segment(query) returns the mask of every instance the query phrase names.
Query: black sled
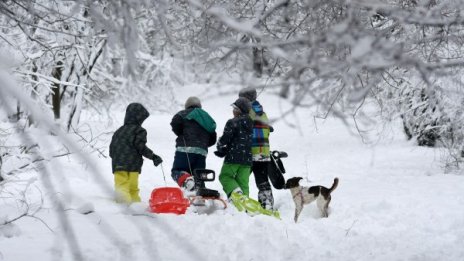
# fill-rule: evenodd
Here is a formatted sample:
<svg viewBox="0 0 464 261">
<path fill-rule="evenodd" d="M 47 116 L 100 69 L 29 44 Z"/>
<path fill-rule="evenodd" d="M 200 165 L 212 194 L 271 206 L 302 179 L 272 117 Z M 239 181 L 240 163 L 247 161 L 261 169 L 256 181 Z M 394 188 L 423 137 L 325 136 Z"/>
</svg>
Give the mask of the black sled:
<svg viewBox="0 0 464 261">
<path fill-rule="evenodd" d="M 210 169 L 195 169 L 194 172 L 194 178 L 197 189 L 195 195 L 188 196 L 191 204 L 195 206 L 204 206 L 206 201 L 218 201 L 223 205 L 223 209 L 228 208 L 226 202 L 220 197 L 220 193 L 216 190 L 209 189 L 204 186 L 204 182 L 209 182 L 215 180 L 215 172 Z"/>
<path fill-rule="evenodd" d="M 285 179 L 283 175 L 286 172 L 283 164 L 280 158 L 284 158 L 288 157 L 288 153 L 281 151 L 272 151 L 270 157 L 271 155 L 271 163 L 269 164 L 268 175 L 271 182 L 271 183 L 275 189 L 283 189 L 285 186 Z"/>
</svg>

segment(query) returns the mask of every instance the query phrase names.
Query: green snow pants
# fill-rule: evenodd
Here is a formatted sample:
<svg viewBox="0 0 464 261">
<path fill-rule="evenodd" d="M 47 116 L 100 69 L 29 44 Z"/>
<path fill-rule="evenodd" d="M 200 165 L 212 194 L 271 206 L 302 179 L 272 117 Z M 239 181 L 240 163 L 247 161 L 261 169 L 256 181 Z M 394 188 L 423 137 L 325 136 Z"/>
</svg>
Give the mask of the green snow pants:
<svg viewBox="0 0 464 261">
<path fill-rule="evenodd" d="M 232 164 L 224 163 L 219 176 L 219 180 L 222 186 L 224 191 L 228 197 L 235 189 L 240 188 L 245 196 L 249 196 L 249 177 L 251 173 L 251 166 L 238 164 Z"/>
</svg>

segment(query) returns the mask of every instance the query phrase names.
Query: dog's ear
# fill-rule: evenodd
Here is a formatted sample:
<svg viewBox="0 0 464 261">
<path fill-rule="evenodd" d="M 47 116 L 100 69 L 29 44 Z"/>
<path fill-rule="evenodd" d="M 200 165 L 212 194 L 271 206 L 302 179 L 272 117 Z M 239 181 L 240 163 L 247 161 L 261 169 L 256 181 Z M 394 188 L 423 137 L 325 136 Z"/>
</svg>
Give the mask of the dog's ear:
<svg viewBox="0 0 464 261">
<path fill-rule="evenodd" d="M 300 186 L 299 185 L 299 181 L 303 178 L 299 177 L 295 177 L 288 179 L 285 185 L 286 190 L 287 189 L 290 189 L 296 187 Z"/>
</svg>

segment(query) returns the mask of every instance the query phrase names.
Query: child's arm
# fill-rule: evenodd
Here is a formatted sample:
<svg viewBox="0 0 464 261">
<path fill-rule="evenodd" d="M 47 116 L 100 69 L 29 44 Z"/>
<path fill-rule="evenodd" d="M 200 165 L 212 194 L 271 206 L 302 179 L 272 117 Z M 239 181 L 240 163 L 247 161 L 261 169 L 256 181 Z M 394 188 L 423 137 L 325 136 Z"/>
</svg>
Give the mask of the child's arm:
<svg viewBox="0 0 464 261">
<path fill-rule="evenodd" d="M 214 133 L 210 133 L 209 136 L 208 147 L 212 146 L 216 143 L 217 139 L 217 134 L 215 131 Z"/>
<path fill-rule="evenodd" d="M 147 138 L 147 134 L 146 130 L 140 127 L 140 128 L 136 130 L 136 132 L 134 144 L 138 152 L 145 157 L 150 159 L 153 160 L 154 165 L 157 166 L 163 162 L 161 158 L 157 155 L 153 153 L 153 151 L 146 146 Z"/>
<path fill-rule="evenodd" d="M 151 159 L 153 159 L 154 155 L 153 151 L 146 146 L 147 138 L 147 132 L 145 129 L 141 128 L 140 128 L 136 130 L 134 144 L 135 147 L 138 152 L 145 157 Z"/>
<path fill-rule="evenodd" d="M 224 129 L 224 132 L 222 136 L 219 140 L 217 144 L 217 151 L 224 153 L 228 151 L 228 149 L 229 145 L 232 140 L 234 135 L 233 130 L 233 124 L 232 120 L 228 120 Z"/>
<path fill-rule="evenodd" d="M 176 114 L 173 118 L 170 124 L 171 124 L 172 129 L 174 133 L 178 136 L 182 135 L 183 133 L 183 118 L 178 114 Z"/>
</svg>

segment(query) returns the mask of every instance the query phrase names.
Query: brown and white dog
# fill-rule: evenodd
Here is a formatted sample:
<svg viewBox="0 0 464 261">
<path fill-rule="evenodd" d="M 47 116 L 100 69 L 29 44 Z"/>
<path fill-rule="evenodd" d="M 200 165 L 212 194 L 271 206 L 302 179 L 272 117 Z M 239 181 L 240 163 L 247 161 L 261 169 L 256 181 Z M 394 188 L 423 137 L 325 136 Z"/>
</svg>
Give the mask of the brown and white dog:
<svg viewBox="0 0 464 261">
<path fill-rule="evenodd" d="M 303 178 L 299 177 L 294 177 L 287 180 L 285 186 L 286 189 L 290 189 L 295 205 L 295 211 L 294 220 L 296 223 L 300 214 L 303 209 L 304 205 L 309 204 L 316 200 L 317 206 L 321 212 L 323 217 L 328 217 L 328 207 L 331 200 L 331 192 L 337 188 L 339 179 L 335 178 L 332 186 L 330 189 L 323 186 L 319 186 L 303 187 L 299 185 L 299 181 Z"/>
</svg>

